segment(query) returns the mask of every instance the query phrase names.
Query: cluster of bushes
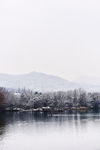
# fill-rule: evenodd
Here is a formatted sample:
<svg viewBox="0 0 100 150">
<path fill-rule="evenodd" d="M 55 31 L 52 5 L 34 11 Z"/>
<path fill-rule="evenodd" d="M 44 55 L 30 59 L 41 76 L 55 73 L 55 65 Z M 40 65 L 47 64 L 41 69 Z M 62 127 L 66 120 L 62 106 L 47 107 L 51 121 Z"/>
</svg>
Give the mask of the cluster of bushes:
<svg viewBox="0 0 100 150">
<path fill-rule="evenodd" d="M 36 109 L 46 107 L 44 108 L 48 107 L 52 109 L 63 109 L 72 108 L 87 107 L 93 109 L 99 109 L 100 107 L 100 93 L 92 92 L 94 93 L 87 92 L 81 89 L 73 90 L 74 91 L 60 92 L 51 92 L 45 93 L 33 92 L 29 90 L 19 90 L 16 92 L 9 92 L 5 89 L 4 88 L 0 88 L 0 109 L 11 109 L 18 108 L 26 110 L 29 109 Z"/>
</svg>

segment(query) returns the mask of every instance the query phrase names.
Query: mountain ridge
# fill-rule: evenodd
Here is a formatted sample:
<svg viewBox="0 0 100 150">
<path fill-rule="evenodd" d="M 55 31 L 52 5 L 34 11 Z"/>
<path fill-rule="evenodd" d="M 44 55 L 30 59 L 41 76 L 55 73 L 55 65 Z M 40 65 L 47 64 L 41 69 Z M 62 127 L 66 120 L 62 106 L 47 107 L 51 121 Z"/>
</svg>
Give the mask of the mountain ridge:
<svg viewBox="0 0 100 150">
<path fill-rule="evenodd" d="M 4 74 L 0 74 L 0 86 L 2 86 L 8 88 L 15 88 L 13 89 L 20 88 L 24 88 L 33 90 L 38 91 L 65 91 L 71 89 L 77 88 L 78 87 L 76 83 L 69 81 L 57 76 L 53 75 L 51 75 L 39 72 L 30 72 L 30 73 L 18 75 Z"/>
<path fill-rule="evenodd" d="M 100 84 L 94 84 L 96 80 L 95 79 L 93 83 L 90 79 L 91 82 L 83 83 L 82 80 L 78 80 L 70 81 L 62 78 L 58 76 L 47 74 L 39 72 L 29 72 L 31 73 L 21 74 L 5 74 L 1 73 L 0 76 L 0 86 L 3 87 L 11 89 L 25 88 L 28 89 L 35 91 L 45 92 L 62 91 L 72 90 L 74 89 L 83 88 L 83 89 L 91 92 L 92 91 L 96 92 L 100 91 Z"/>
</svg>

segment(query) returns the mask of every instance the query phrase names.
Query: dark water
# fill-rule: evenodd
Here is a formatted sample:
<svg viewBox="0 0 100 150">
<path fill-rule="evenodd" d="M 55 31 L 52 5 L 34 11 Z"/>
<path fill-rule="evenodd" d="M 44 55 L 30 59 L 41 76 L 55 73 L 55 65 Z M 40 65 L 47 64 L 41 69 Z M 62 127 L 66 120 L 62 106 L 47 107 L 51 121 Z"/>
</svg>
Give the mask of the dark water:
<svg viewBox="0 0 100 150">
<path fill-rule="evenodd" d="M 0 150 L 100 150 L 100 113 L 78 113 L 76 114 L 72 113 L 54 114 L 52 117 L 48 114 L 44 114 L 38 113 L 34 114 L 30 113 L 0 113 Z"/>
</svg>

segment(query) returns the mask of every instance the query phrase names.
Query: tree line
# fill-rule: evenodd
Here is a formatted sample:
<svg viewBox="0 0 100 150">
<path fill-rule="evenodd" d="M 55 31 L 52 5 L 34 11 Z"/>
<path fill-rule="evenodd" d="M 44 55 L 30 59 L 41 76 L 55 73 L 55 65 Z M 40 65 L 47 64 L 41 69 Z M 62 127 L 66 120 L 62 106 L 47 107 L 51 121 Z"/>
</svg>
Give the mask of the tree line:
<svg viewBox="0 0 100 150">
<path fill-rule="evenodd" d="M 10 92 L 6 89 L 1 87 L 0 90 L 0 109 L 3 110 L 8 110 L 6 109 L 13 110 L 18 109 L 27 110 L 32 109 L 36 110 L 46 108 L 54 110 L 55 109 L 61 110 L 68 109 L 89 108 L 87 109 L 99 109 L 100 107 L 100 93 L 98 92 L 86 92 L 85 90 L 81 89 L 70 90 L 65 92 L 61 91 L 55 92 L 50 92 L 44 93 L 38 92 L 34 92 L 30 90 L 20 89 L 15 92 Z"/>
</svg>

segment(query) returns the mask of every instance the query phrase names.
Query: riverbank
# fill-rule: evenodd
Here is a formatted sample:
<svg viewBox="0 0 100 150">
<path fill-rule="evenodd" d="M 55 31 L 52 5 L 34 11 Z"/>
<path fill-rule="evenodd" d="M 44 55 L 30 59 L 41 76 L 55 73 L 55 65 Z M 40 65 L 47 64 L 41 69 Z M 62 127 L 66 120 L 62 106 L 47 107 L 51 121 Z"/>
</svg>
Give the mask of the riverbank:
<svg viewBox="0 0 100 150">
<path fill-rule="evenodd" d="M 84 107 L 73 107 L 59 108 L 53 108 L 47 107 L 44 107 L 35 109 L 31 108 L 29 109 L 17 108 L 8 108 L 0 110 L 3 111 L 8 112 L 6 111 L 13 112 L 51 112 L 49 113 L 58 112 L 71 111 L 83 111 L 94 110 L 94 108 Z"/>
</svg>

